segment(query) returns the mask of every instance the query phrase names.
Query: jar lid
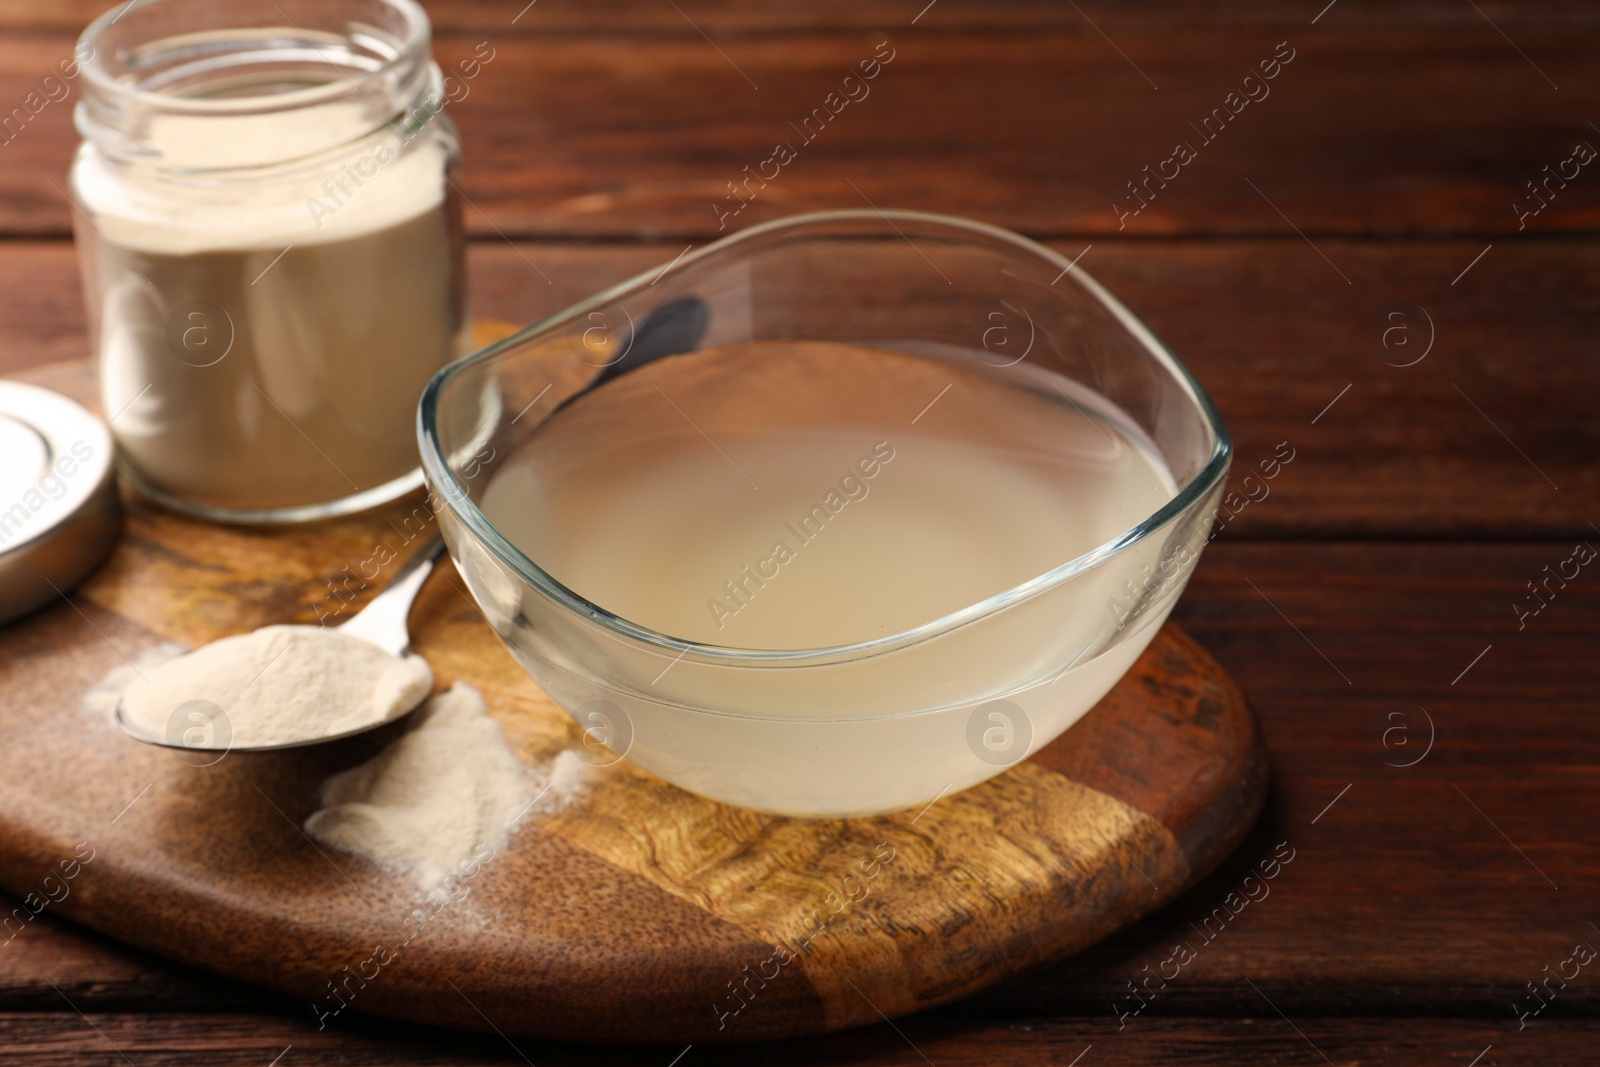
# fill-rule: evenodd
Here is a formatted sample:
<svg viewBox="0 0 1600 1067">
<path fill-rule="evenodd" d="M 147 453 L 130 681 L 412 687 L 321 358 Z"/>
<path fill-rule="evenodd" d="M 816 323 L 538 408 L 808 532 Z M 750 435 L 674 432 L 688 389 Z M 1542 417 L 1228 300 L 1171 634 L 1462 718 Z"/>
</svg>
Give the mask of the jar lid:
<svg viewBox="0 0 1600 1067">
<path fill-rule="evenodd" d="M 113 471 L 113 446 L 107 426 L 80 404 L 44 388 L 0 380 L 0 624 L 47 604 L 83 578 L 103 560 L 116 541 L 120 510 Z"/>
</svg>

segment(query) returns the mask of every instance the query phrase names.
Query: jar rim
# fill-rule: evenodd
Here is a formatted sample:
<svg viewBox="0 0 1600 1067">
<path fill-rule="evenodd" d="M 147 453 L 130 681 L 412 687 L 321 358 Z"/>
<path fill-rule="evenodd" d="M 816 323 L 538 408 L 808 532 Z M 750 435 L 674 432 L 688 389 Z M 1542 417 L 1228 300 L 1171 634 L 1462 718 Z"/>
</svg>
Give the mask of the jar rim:
<svg viewBox="0 0 1600 1067">
<path fill-rule="evenodd" d="M 75 49 L 85 88 L 77 109 L 79 131 L 99 144 L 120 129 L 123 115 L 141 112 L 193 119 L 225 118 L 302 111 L 363 97 L 389 100 L 391 114 L 370 125 L 375 130 L 437 85 L 430 55 L 431 23 L 417 0 L 359 0 L 369 12 L 390 12 L 395 17 L 392 32 L 357 34 L 355 17 L 344 31 L 300 28 L 274 1 L 269 4 L 287 26 L 264 21 L 259 27 L 218 27 L 186 33 L 156 32 L 110 51 L 105 46 L 126 16 L 138 17 L 171 12 L 177 5 L 196 0 L 131 0 L 101 14 L 81 34 Z M 140 58 L 170 57 L 175 51 L 192 50 L 184 69 L 200 75 L 227 71 L 225 43 L 235 50 L 255 32 L 282 27 L 285 35 L 277 42 L 267 41 L 258 55 L 291 50 L 295 45 L 319 50 L 340 40 L 365 46 L 371 65 L 345 66 L 323 56 L 338 76 L 316 85 L 296 85 L 238 96 L 190 95 L 172 92 L 117 69 L 117 63 L 140 48 L 163 44 L 169 47 Z"/>
</svg>

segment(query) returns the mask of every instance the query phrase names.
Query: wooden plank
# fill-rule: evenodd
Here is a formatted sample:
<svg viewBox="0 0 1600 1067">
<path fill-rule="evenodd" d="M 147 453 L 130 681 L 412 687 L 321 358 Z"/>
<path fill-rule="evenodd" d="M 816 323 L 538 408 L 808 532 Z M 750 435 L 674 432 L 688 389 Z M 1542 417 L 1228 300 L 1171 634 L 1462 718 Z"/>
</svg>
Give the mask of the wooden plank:
<svg viewBox="0 0 1600 1067">
<path fill-rule="evenodd" d="M 78 274 L 77 259 L 71 244 L 64 241 L 19 241 L 0 246 L 0 374 L 13 375 L 25 369 L 47 363 L 85 358 L 89 355 L 82 289 Z"/>
<path fill-rule="evenodd" d="M 728 185 L 760 170 L 781 141 L 796 153 L 788 165 L 767 164 L 735 226 L 799 211 L 872 205 L 962 213 L 1038 235 L 1310 234 L 1345 233 L 1422 234 L 1592 231 L 1600 217 L 1600 182 L 1582 171 L 1535 217 L 1521 219 L 1513 204 L 1533 205 L 1524 183 L 1569 158 L 1578 139 L 1600 143 L 1590 126 L 1596 32 L 1528 30 L 1515 47 L 1487 27 L 1438 33 L 1352 32 L 1319 25 L 1292 32 L 1249 28 L 1220 32 L 1129 30 L 1112 46 L 1098 34 L 1048 31 L 922 34 L 912 27 L 750 39 L 714 47 L 701 38 L 510 37 L 491 41 L 494 53 L 452 110 L 464 134 L 468 226 L 476 234 L 552 237 L 708 238 L 740 204 Z M 76 142 L 67 97 L 43 106 L 0 150 L 0 234 L 62 234 L 69 228 L 63 177 Z M 0 107 L 18 106 L 70 47 L 66 38 L 25 36 L 0 40 Z M 1208 142 L 1198 127 L 1284 40 L 1293 61 Z M 801 125 L 884 40 L 894 59 L 826 124 Z M 1154 174 L 1181 141 L 1197 153 L 1164 187 Z M 477 42 L 453 36 L 437 48 L 447 69 L 463 61 Z M 1134 181 L 1149 182 L 1146 208 L 1129 192 Z"/>
<path fill-rule="evenodd" d="M 1465 1064 L 1494 1047 L 1482 1063 L 1589 1063 L 1600 1021 L 1550 1022 L 1518 1033 L 1494 1022 L 1408 1018 L 1286 1019 L 1273 1012 L 1267 1000 L 1257 997 L 1240 1007 L 1249 1014 L 1241 1019 L 1158 1019 L 1118 1033 L 1114 1020 L 1067 1018 L 978 1027 L 929 1015 L 901 1021 L 898 1031 L 884 1025 L 821 1039 L 731 1048 L 630 1048 L 562 1046 L 429 1031 L 389 1023 L 322 1031 L 301 1020 L 231 1014 L 191 1015 L 24 1014 L 0 1016 L 0 1041 L 17 1060 L 38 1067 L 125 1067 L 128 1062 L 262 1067 L 281 1054 L 283 1065 L 365 1064 L 464 1065 L 470 1064 L 641 1065 L 712 1067 L 760 1063 L 783 1067 L 864 1062 L 905 1067 L 988 1067 L 995 1064 L 1062 1067 L 1077 1062 L 1114 1067 L 1177 1063 L 1231 1067 L 1239 1063 L 1296 1064 L 1329 1063 L 1407 1065 Z"/>
<path fill-rule="evenodd" d="M 1600 451 L 1600 372 L 1586 339 L 1600 330 L 1600 311 L 1588 295 L 1600 288 L 1600 243 L 1541 239 L 1497 244 L 1454 285 L 1450 283 L 1485 247 L 1477 242 L 1326 241 L 1319 246 L 1356 284 L 1346 287 L 1326 261 L 1299 239 L 1242 242 L 1097 241 L 1080 262 L 1152 325 L 1207 386 L 1230 424 L 1237 451 L 1223 537 L 1306 536 L 1574 536 L 1589 534 L 1600 471 L 1590 458 Z M 600 289 L 675 257 L 685 246 L 527 243 L 512 247 L 497 239 L 471 246 L 472 301 L 479 316 L 535 322 Z M 0 374 L 87 354 L 72 250 L 63 242 L 14 242 L 0 261 Z M 1285 442 L 1295 458 L 1271 480 L 1261 476 Z M 1083 252 L 1087 240 L 1056 243 L 1068 258 Z M 1427 349 L 1430 319 L 1436 342 Z"/>
<path fill-rule="evenodd" d="M 302 1004 L 257 988 L 200 973 L 141 952 L 66 921 L 46 910 L 0 947 L 0 1011 L 69 1011 L 61 995 L 105 1011 L 303 1010 Z M 0 893 L 0 915 L 12 915 L 23 901 Z"/>
<path fill-rule="evenodd" d="M 1133 1009 L 1128 986 L 1172 958 L 1175 945 L 1188 941 L 1197 955 L 1127 1026 L 1142 1030 L 1164 1015 L 1258 1013 L 1252 981 L 1291 1015 L 1436 1013 L 1480 1016 L 1499 1031 L 1517 1031 L 1514 1002 L 1531 1009 L 1525 982 L 1543 980 L 1582 941 L 1600 948 L 1591 907 L 1600 873 L 1600 825 L 1580 814 L 1600 807 L 1600 724 L 1590 712 L 1600 678 L 1591 638 L 1600 622 L 1600 575 L 1587 567 L 1519 632 L 1512 605 L 1529 580 L 1569 557 L 1568 546 L 1281 542 L 1217 543 L 1208 550 L 1177 616 L 1239 681 L 1262 723 L 1275 783 L 1262 822 L 1233 858 L 1167 909 L 1078 956 L 948 1010 L 968 1020 L 1027 1019 L 1073 1011 L 1101 1021 Z M 238 1004 L 211 982 L 44 923 L 12 942 L 21 964 L 0 969 L 0 1007 L 41 1009 L 51 980 L 82 1005 Z M 1545 1017 L 1600 1013 L 1600 984 L 1587 970 L 1555 999 Z M 1259 900 L 1240 907 L 1228 894 L 1262 891 L 1244 877 L 1272 857 L 1281 841 L 1295 851 Z M 57 950 L 76 962 L 53 973 L 49 959 Z M 1218 908 L 1238 913 L 1221 924 Z"/>
<path fill-rule="evenodd" d="M 1600 666 L 1585 652 L 1600 621 L 1600 574 L 1582 573 L 1519 632 L 1512 605 L 1543 568 L 1569 558 L 1570 545 L 1214 544 L 1176 616 L 1233 672 L 1261 717 L 1274 773 L 1274 791 L 1256 839 L 1180 905 L 1041 977 L 1010 1005 L 1132 1005 L 1125 983 L 1161 966 L 1178 942 L 1192 942 L 1201 958 L 1154 1001 L 1157 1011 L 1184 1011 L 1184 1004 L 1246 1003 L 1253 980 L 1289 1012 L 1473 1011 L 1516 1025 L 1512 1004 L 1582 942 L 1600 946 L 1590 907 L 1600 874 L 1600 824 L 1571 816 L 1600 806 L 1600 723 L 1585 711 L 1600 680 Z M 1248 904 L 1212 943 L 1195 931 L 1279 840 L 1300 852 L 1260 903 Z M 1600 983 L 1588 979 L 1562 991 L 1553 1011 L 1600 1011 Z"/>
<path fill-rule="evenodd" d="M 681 12 L 650 0 L 538 0 L 537 6 L 491 0 L 434 1 L 424 4 L 438 34 L 467 34 L 488 31 L 534 35 L 556 32 L 697 37 L 697 28 L 717 39 L 775 33 L 885 28 L 915 19 L 925 31 L 1009 28 L 1067 28 L 1089 33 L 1150 26 L 1210 28 L 1269 26 L 1301 29 L 1328 6 L 1326 0 L 1287 4 L 1263 0 L 1240 0 L 1224 5 L 1177 0 L 1131 5 L 1105 0 L 1088 0 L 1075 6 L 1044 0 L 1007 0 L 1003 3 L 930 5 L 926 0 L 820 0 L 802 5 L 772 0 L 699 0 L 679 5 Z M 1399 5 L 1378 0 L 1342 0 L 1318 21 L 1344 28 L 1435 29 L 1468 27 L 1493 33 L 1485 16 L 1507 32 L 1560 25 L 1590 27 L 1600 23 L 1591 5 L 1574 0 L 1543 3 L 1536 14 L 1510 0 L 1482 0 L 1482 16 L 1467 6 L 1440 0 Z M 34 0 L 0 1 L 0 30 L 74 34 L 109 7 L 105 0 L 61 0 L 47 5 Z"/>
</svg>

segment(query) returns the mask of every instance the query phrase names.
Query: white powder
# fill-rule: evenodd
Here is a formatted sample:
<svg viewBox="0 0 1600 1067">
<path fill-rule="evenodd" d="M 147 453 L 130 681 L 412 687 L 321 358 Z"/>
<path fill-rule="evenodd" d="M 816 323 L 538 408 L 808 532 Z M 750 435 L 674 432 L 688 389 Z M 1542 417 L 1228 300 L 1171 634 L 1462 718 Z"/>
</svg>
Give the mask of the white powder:
<svg viewBox="0 0 1600 1067">
<path fill-rule="evenodd" d="M 122 715 L 137 733 L 178 741 L 191 721 L 184 706 L 200 700 L 222 709 L 233 747 L 268 747 L 353 732 L 396 719 L 416 707 L 432 689 L 432 673 L 421 657 L 397 658 L 374 645 L 334 629 L 310 626 L 269 626 L 250 633 L 222 639 L 145 671 L 123 691 Z M 210 724 L 220 747 L 224 747 L 219 724 Z"/>
<path fill-rule="evenodd" d="M 104 725 L 116 729 L 115 713 L 117 705 L 128 685 L 142 673 L 148 674 L 152 669 L 186 652 L 185 646 L 172 642 L 165 642 L 139 653 L 131 662 L 122 662 L 113 667 L 83 695 L 81 702 L 82 711 Z"/>
<path fill-rule="evenodd" d="M 590 772 L 595 769 L 573 749 L 564 749 L 556 757 L 551 766 L 546 788 L 552 800 L 546 805 L 552 810 L 562 810 L 570 803 L 588 792 Z"/>
<path fill-rule="evenodd" d="M 322 787 L 321 808 L 306 819 L 305 832 L 327 845 L 409 871 L 424 888 L 433 888 L 464 867 L 484 847 L 498 847 L 531 805 L 524 768 L 508 747 L 497 723 L 489 716 L 481 694 L 459 682 L 424 706 L 414 727 L 370 761 L 327 780 Z"/>
<path fill-rule="evenodd" d="M 447 123 L 434 121 L 409 141 L 393 130 L 353 142 L 346 151 L 325 154 L 278 177 L 257 176 L 249 180 L 196 180 L 186 183 L 180 200 L 164 194 L 151 177 L 118 164 L 95 150 L 82 153 L 71 174 L 73 187 L 105 240 L 144 252 L 183 255 L 220 250 L 269 249 L 274 255 L 285 246 L 318 244 L 385 229 L 424 213 L 445 200 L 445 165 L 455 136 Z M 208 117 L 176 126 L 171 119 L 145 130 L 143 137 L 154 150 L 171 159 L 218 168 L 241 167 L 294 157 L 347 139 L 354 124 L 347 115 L 325 108 L 246 116 Z"/>
</svg>

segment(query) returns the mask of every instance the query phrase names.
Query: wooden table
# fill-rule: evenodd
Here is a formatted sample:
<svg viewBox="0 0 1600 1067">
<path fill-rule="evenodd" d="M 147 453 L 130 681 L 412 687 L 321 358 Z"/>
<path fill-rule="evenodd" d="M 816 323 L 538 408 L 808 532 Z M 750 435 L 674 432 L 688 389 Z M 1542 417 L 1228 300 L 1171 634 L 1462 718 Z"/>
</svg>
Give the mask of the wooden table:
<svg viewBox="0 0 1600 1067">
<path fill-rule="evenodd" d="M 43 916 L 0 950 L 0 1061 L 23 1063 L 639 1063 L 1115 1064 L 1185 1062 L 1468 1064 L 1593 1062 L 1600 1033 L 1600 966 L 1557 982 L 1578 942 L 1600 946 L 1600 655 L 1600 570 L 1550 582 L 1541 611 L 1529 592 L 1586 542 L 1599 545 L 1600 170 L 1550 182 L 1541 210 L 1526 185 L 1600 139 L 1600 9 L 1578 0 L 1552 0 L 1536 12 L 1504 0 L 1181 3 L 875 0 L 825 2 L 465 0 L 431 5 L 439 61 L 451 69 L 486 41 L 493 53 L 454 112 L 464 135 L 474 301 L 479 314 L 528 321 L 715 236 L 728 182 L 759 161 L 885 40 L 894 60 L 734 221 L 734 227 L 796 211 L 871 205 L 964 213 L 1024 231 L 1075 257 L 1152 325 L 1208 385 L 1236 435 L 1236 480 L 1286 443 L 1295 455 L 1213 543 L 1176 617 L 1236 676 L 1261 716 L 1276 778 L 1264 821 L 1231 862 L 1164 912 L 1078 957 L 950 1008 L 830 1039 L 753 1049 L 589 1049 L 537 1046 L 348 1018 L 319 1032 L 307 1007 L 175 967 Z M 68 103 L 51 103 L 0 150 L 0 373 L 87 354 L 63 176 L 75 140 Z M 0 108 L 21 104 L 101 0 L 0 2 Z M 1135 1016 L 1130 991 L 1239 886 L 1246 869 L 1287 841 L 1296 859 Z M 1126 183 L 1162 169 L 1181 140 L 1196 156 L 1136 201 Z M 1285 57 L 1271 82 L 1244 81 L 1261 61 Z"/>
</svg>

